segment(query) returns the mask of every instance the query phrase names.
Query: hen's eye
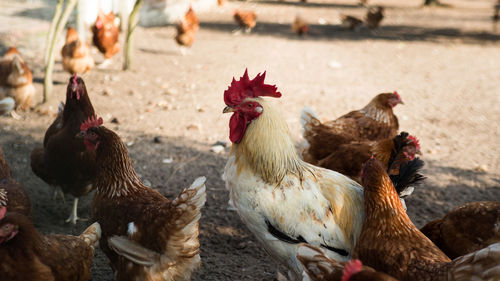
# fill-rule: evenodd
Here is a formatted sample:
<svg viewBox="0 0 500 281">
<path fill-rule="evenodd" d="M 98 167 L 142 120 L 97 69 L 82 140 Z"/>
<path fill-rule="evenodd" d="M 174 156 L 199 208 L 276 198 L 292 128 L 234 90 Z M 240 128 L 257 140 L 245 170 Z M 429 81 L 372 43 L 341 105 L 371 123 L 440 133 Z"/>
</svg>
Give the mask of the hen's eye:
<svg viewBox="0 0 500 281">
<path fill-rule="evenodd" d="M 250 104 L 248 104 L 248 107 L 251 108 L 253 106 Z"/>
</svg>

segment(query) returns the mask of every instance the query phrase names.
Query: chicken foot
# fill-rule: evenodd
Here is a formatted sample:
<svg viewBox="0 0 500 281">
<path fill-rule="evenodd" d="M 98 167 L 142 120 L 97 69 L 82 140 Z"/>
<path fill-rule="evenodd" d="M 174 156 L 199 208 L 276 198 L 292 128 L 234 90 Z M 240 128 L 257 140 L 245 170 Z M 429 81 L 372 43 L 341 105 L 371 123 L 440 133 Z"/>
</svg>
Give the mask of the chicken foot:
<svg viewBox="0 0 500 281">
<path fill-rule="evenodd" d="M 76 196 L 74 199 L 72 212 L 71 213 L 69 217 L 65 222 L 67 223 L 71 222 L 74 226 L 78 220 L 82 221 L 86 221 L 89 219 L 83 219 L 78 217 L 77 212 L 77 208 L 79 199 Z"/>
</svg>

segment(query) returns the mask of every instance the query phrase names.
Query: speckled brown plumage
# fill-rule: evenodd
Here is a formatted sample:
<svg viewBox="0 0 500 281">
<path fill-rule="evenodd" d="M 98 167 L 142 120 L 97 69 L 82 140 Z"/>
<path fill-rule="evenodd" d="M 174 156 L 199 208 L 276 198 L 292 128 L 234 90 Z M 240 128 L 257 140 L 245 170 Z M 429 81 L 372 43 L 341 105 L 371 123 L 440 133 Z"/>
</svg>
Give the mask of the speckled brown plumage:
<svg viewBox="0 0 500 281">
<path fill-rule="evenodd" d="M 308 115 L 304 125 L 304 138 L 308 143 L 308 147 L 303 153 L 304 160 L 312 164 L 314 164 L 328 156 L 340 145 L 356 141 L 369 141 L 380 140 L 395 137 L 399 128 L 398 119 L 393 113 L 392 107 L 401 102 L 400 96 L 393 93 L 382 93 L 373 98 L 363 109 L 350 112 L 342 116 L 335 120 L 322 123 L 314 116 Z"/>
<path fill-rule="evenodd" d="M 449 258 L 415 227 L 407 215 L 391 182 L 381 163 L 375 159 L 370 159 L 365 165 L 363 179 L 366 217 L 360 237 L 354 251 L 354 257 L 377 270 L 385 272 L 401 280 L 418 280 L 422 281 L 439 280 L 499 280 L 500 276 L 500 242 L 487 248 L 456 259 L 451 262 Z"/>
<path fill-rule="evenodd" d="M 408 133 L 403 132 L 393 138 L 389 138 L 378 141 L 357 141 L 344 144 L 332 148 L 333 152 L 328 156 L 317 163 L 318 166 L 333 170 L 345 175 L 361 183 L 360 174 L 364 163 L 373 155 L 383 163 L 386 169 L 396 161 L 398 168 L 405 158 L 414 158 L 416 153 L 420 153 L 419 149 L 415 149 L 415 143 L 408 139 Z M 399 173 L 395 167 L 393 174 Z M 413 148 L 406 149 L 405 146 L 412 146 Z M 412 152 L 408 153 L 409 149 Z"/>
<path fill-rule="evenodd" d="M 198 221 L 200 217 L 200 210 L 205 201 L 204 179 L 201 185 L 183 190 L 176 200 L 170 201 L 158 192 L 144 185 L 136 175 L 124 144 L 115 133 L 104 127 L 100 126 L 88 129 L 86 133 L 97 134 L 99 144 L 95 153 L 99 166 L 95 184 L 98 186 L 93 205 L 93 217 L 101 224 L 103 233 L 100 245 L 109 260 L 117 280 L 188 280 L 200 263 L 198 233 Z M 115 243 L 111 246 L 110 238 L 119 236 L 123 238 L 124 243 Z"/>
<path fill-rule="evenodd" d="M 20 214 L 8 212 L 0 222 L 0 226 L 11 224 L 17 226 L 19 231 L 11 240 L 3 241 L 0 245 L 0 280 L 19 281 L 81 281 L 90 280 L 90 270 L 93 258 L 94 250 L 94 244 L 98 240 L 100 231 L 94 224 L 80 236 L 61 235 L 57 234 L 42 236 L 34 227 L 30 219 Z"/>
<path fill-rule="evenodd" d="M 441 249 L 446 255 L 452 259 L 481 249 L 489 245 L 500 241 L 500 201 L 485 201 L 483 202 L 473 202 L 465 204 L 454 209 L 447 214 L 442 218 L 429 222 L 420 230 Z"/>
<path fill-rule="evenodd" d="M 26 191 L 23 186 L 12 178 L 12 172 L 10 167 L 7 162 L 0 146 L 0 206 L 6 206 L 9 212 L 17 212 L 22 214 L 26 216 L 31 219 L 32 217 L 32 207 L 30 199 Z"/>
</svg>

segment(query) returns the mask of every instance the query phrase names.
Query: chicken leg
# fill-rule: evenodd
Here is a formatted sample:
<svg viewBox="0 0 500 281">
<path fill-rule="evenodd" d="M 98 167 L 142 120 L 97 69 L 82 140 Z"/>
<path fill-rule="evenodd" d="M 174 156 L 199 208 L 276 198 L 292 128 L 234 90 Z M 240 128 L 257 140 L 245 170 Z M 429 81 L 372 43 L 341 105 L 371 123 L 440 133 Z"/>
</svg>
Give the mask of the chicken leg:
<svg viewBox="0 0 500 281">
<path fill-rule="evenodd" d="M 88 219 L 83 219 L 78 217 L 77 212 L 78 200 L 79 200 L 76 196 L 74 199 L 72 212 L 71 213 L 69 217 L 66 221 L 67 223 L 71 222 L 74 226 L 78 220 L 85 221 Z"/>
</svg>

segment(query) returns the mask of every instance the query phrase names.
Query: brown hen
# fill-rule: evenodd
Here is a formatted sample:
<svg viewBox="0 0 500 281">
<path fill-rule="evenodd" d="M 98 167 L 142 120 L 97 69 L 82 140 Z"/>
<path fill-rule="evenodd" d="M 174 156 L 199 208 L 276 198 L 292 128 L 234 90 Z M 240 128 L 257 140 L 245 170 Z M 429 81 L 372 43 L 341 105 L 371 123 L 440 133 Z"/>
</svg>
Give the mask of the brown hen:
<svg viewBox="0 0 500 281">
<path fill-rule="evenodd" d="M 76 30 L 72 27 L 68 27 L 65 44 L 61 50 L 61 54 L 63 59 L 62 63 L 63 69 L 71 74 L 80 73 L 84 73 L 88 71 L 94 67 L 94 60 L 91 55 L 90 47 L 86 42 L 82 42 Z"/>
<path fill-rule="evenodd" d="M 63 109 L 61 107 L 58 116 L 46 131 L 42 147 L 35 148 L 31 154 L 31 167 L 34 173 L 48 184 L 55 187 L 61 188 L 64 193 L 69 193 L 75 197 L 72 212 L 67 221 L 75 224 L 78 219 L 77 212 L 78 198 L 87 194 L 94 189 L 92 182 L 95 176 L 96 165 L 92 156 L 86 152 L 84 143 L 75 137 L 80 130 L 81 123 L 94 115 L 94 110 L 92 105 L 83 80 L 75 75 L 69 79 L 66 96 L 66 103 Z"/>
<path fill-rule="evenodd" d="M 7 212 L 4 217 L 0 219 L 0 257 L 1 263 L 0 280 L 19 281 L 83 281 L 91 279 L 90 271 L 94 254 L 94 249 L 100 238 L 100 227 L 98 223 L 92 224 L 79 236 L 53 234 L 44 236 L 37 231 L 30 219 L 19 213 Z"/>
<path fill-rule="evenodd" d="M 423 281 L 440 280 L 500 280 L 500 242 L 486 248 L 470 254 L 456 258 L 452 261 L 421 232 L 416 228 L 407 215 L 391 182 L 382 164 L 374 158 L 367 161 L 363 171 L 363 179 L 365 206 L 365 220 L 362 231 L 354 250 L 354 257 L 361 259 L 364 264 L 372 267 L 376 270 L 385 272 L 401 280 L 418 280 Z"/>
<path fill-rule="evenodd" d="M 174 201 L 170 201 L 158 192 L 144 185 L 138 177 L 133 167 L 126 148 L 124 144 L 114 132 L 102 126 L 102 119 L 97 119 L 83 124 L 80 136 L 84 138 L 88 151 L 94 154 L 99 165 L 95 182 L 97 189 L 93 204 L 93 217 L 101 224 L 103 232 L 101 243 L 101 248 L 109 259 L 117 280 L 189 280 L 192 273 L 200 264 L 200 253 L 198 237 L 199 232 L 198 223 L 206 198 L 205 178 L 201 177 L 195 180 L 189 188 L 185 188 Z"/>
<path fill-rule="evenodd" d="M 107 64 L 110 58 L 114 56 L 120 49 L 119 38 L 119 25 L 112 11 L 107 15 L 100 11 L 99 12 L 95 23 L 92 27 L 93 37 L 93 43 L 104 56 L 105 60 L 102 64 Z"/>
<path fill-rule="evenodd" d="M 429 222 L 420 230 L 449 257 L 454 258 L 479 250 L 491 244 L 500 242 L 500 202 L 496 201 L 486 201 L 484 202 L 473 202 L 462 205 L 452 210 L 442 218 Z"/>
<path fill-rule="evenodd" d="M 15 101 L 16 108 L 23 110 L 27 110 L 30 108 L 35 92 L 32 73 L 21 57 L 18 51 L 15 47 L 10 47 L 0 61 L 0 101 L 7 97 L 12 97 Z"/>
<path fill-rule="evenodd" d="M 392 93 L 383 93 L 376 96 L 362 109 L 350 112 L 334 120 L 322 123 L 311 109 L 306 107 L 302 110 L 301 117 L 301 123 L 304 129 L 303 136 L 306 141 L 306 148 L 302 154 L 304 160 L 312 164 L 316 164 L 321 160 L 331 154 L 339 145 L 349 143 L 354 141 L 377 140 L 381 140 L 395 137 L 397 133 L 399 126 L 397 117 L 393 113 L 393 108 L 398 104 L 403 103 L 401 98 L 397 92 Z"/>
<path fill-rule="evenodd" d="M 257 17 L 255 12 L 253 11 L 242 11 L 234 10 L 233 13 L 233 17 L 236 22 L 241 28 L 245 28 L 245 32 L 250 32 L 256 25 L 256 21 Z"/>
</svg>

